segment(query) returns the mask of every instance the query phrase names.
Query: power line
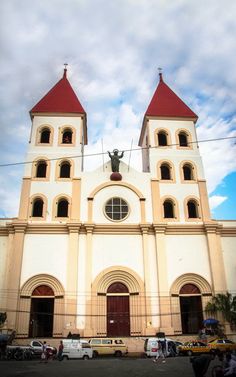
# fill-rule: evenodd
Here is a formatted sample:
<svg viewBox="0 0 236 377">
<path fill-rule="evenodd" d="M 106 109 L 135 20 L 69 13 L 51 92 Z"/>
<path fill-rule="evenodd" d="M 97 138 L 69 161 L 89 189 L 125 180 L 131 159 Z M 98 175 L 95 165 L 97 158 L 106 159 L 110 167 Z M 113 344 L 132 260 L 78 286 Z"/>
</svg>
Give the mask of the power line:
<svg viewBox="0 0 236 377">
<path fill-rule="evenodd" d="M 61 157 L 51 158 L 46 158 L 43 160 L 48 161 L 54 161 L 61 160 L 64 158 L 71 159 L 80 158 L 93 157 L 98 156 L 105 155 L 108 153 L 106 152 L 98 152 L 100 153 L 82 154 L 78 155 Z M 236 139 L 236 136 L 229 136 L 231 137 L 216 138 L 212 139 L 208 139 L 196 141 L 189 141 L 188 144 L 195 144 L 211 142 L 218 141 L 228 140 L 232 139 Z M 0 163 L 0 167 L 6 167 L 13 166 L 30 164 L 35 163 L 35 160 L 31 161 L 28 161 L 11 163 L 1 164 Z M 146 146 L 148 147 L 143 147 L 127 149 L 123 150 L 125 152 L 141 151 L 143 150 L 156 149 L 160 147 L 158 146 Z M 174 144 L 170 144 L 166 145 L 166 147 L 177 146 L 179 146 L 179 143 L 172 143 Z"/>
</svg>

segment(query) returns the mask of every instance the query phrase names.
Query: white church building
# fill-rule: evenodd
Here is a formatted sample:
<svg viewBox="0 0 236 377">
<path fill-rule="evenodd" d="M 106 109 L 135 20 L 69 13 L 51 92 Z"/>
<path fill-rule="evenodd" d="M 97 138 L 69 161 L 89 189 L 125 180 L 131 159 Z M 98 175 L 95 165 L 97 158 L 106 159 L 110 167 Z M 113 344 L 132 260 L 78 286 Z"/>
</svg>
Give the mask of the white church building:
<svg viewBox="0 0 236 377">
<path fill-rule="evenodd" d="M 63 76 L 56 84 L 30 111 L 32 125 L 22 186 L 18 218 L 0 219 L 0 312 L 7 312 L 7 328 L 16 330 L 18 337 L 64 337 L 70 332 L 79 334 L 84 337 L 95 336 L 145 336 L 163 332 L 167 335 L 196 334 L 206 316 L 204 309 L 206 304 L 215 293 L 236 292 L 236 221 L 218 221 L 211 218 L 204 171 L 197 141 L 196 130 L 197 115 L 173 92 L 160 75 L 159 83 L 144 116 L 140 131 L 139 145 L 142 149 L 142 173 L 130 168 L 120 159 L 119 169 L 112 172 L 111 160 L 91 173 L 83 170 L 83 159 L 70 157 L 81 155 L 87 142 L 87 122 L 86 113 L 67 79 L 66 68 Z"/>
</svg>

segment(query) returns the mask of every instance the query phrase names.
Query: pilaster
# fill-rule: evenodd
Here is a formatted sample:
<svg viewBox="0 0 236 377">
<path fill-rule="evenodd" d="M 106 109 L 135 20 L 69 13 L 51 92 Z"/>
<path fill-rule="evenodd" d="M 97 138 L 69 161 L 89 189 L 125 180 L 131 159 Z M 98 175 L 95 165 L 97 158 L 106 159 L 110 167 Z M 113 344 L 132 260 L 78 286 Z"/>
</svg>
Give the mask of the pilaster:
<svg viewBox="0 0 236 377">
<path fill-rule="evenodd" d="M 24 220 L 26 220 L 28 217 L 28 211 L 30 194 L 31 182 L 31 178 L 29 177 L 24 177 L 23 179 L 21 193 L 20 201 L 19 214 L 19 219 Z"/>
<path fill-rule="evenodd" d="M 81 179 L 79 178 L 73 178 L 72 181 L 72 202 L 71 217 L 72 221 L 74 220 L 78 220 L 79 222 L 80 216 L 80 210 L 81 192 Z"/>
<path fill-rule="evenodd" d="M 83 225 L 85 225 L 86 233 L 86 272 L 85 277 L 86 281 L 85 281 L 86 303 L 86 318 L 85 325 L 84 336 L 92 336 L 93 334 L 92 323 L 92 304 L 93 306 L 92 299 L 92 246 L 92 242 L 93 232 L 95 225 L 91 223 L 87 223 Z"/>
<path fill-rule="evenodd" d="M 69 243 L 67 259 L 67 277 L 66 300 L 66 312 L 70 315 L 67 317 L 65 317 L 65 322 L 67 325 L 67 329 L 72 333 L 76 333 L 77 323 L 77 293 L 78 285 L 77 287 L 78 271 L 79 241 L 79 233 L 81 225 L 80 223 L 72 222 L 68 222 L 67 225 L 69 233 Z"/>
<path fill-rule="evenodd" d="M 224 293 L 227 291 L 226 277 L 225 274 L 224 262 L 221 245 L 220 234 L 220 230 L 223 227 L 216 222 L 210 222 L 204 224 L 207 239 L 208 249 L 209 262 L 211 273 L 212 284 L 212 288 L 213 294 Z"/>
<path fill-rule="evenodd" d="M 154 223 L 162 221 L 161 208 L 160 191 L 160 187 L 159 180 L 155 179 L 152 179 L 151 182 L 152 201 L 153 223 L 154 221 Z"/>
<path fill-rule="evenodd" d="M 168 276 L 166 249 L 165 238 L 166 224 L 157 225 L 159 224 L 153 224 L 154 232 L 155 230 L 156 250 L 157 268 L 159 297 L 160 317 L 160 331 L 168 335 L 174 333 L 172 322 L 171 307 L 171 299 L 169 295 Z"/>
<path fill-rule="evenodd" d="M 146 223 L 142 224 L 140 224 L 140 228 L 142 235 L 143 260 L 144 272 L 144 287 L 145 293 L 144 291 L 145 297 L 144 296 L 146 312 L 145 310 L 145 320 L 144 331 L 145 335 L 153 335 L 154 331 L 155 331 L 153 327 L 152 326 L 152 301 L 151 292 L 152 292 L 149 272 L 151 263 L 150 264 L 149 253 L 148 240 L 149 234 L 150 224 Z"/>
<path fill-rule="evenodd" d="M 208 195 L 207 191 L 206 182 L 205 180 L 198 180 L 198 184 L 200 197 L 201 209 L 202 217 L 203 221 L 208 221 L 208 223 L 211 219 L 211 215 L 210 211 Z"/>
<path fill-rule="evenodd" d="M 8 225 L 9 233 L 11 234 L 12 242 L 10 242 L 8 263 L 7 264 L 7 285 L 8 289 L 7 306 L 7 313 L 8 329 L 18 330 L 16 327 L 17 321 L 20 292 L 20 285 L 22 264 L 25 232 L 27 228 L 27 222 L 21 221 L 16 221 Z"/>
</svg>

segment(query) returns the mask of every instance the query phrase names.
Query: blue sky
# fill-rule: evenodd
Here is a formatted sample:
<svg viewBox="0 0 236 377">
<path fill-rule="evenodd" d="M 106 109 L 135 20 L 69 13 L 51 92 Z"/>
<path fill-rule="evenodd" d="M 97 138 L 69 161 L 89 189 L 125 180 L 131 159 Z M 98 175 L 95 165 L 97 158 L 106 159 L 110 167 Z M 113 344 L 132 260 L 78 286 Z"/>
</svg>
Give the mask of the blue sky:
<svg viewBox="0 0 236 377">
<path fill-rule="evenodd" d="M 199 1 L 179 0 L 118 0 L 111 2 L 103 0 L 36 0 L 1 0 L 0 5 L 1 22 L 0 93 L 0 126 L 1 130 L 0 149 L 0 164 L 24 161 L 28 143 L 31 123 L 28 112 L 63 75 L 63 63 L 68 62 L 68 77 L 88 115 L 88 128 L 89 144 L 86 148 L 86 153 L 101 152 L 101 138 L 105 149 L 129 149 L 133 139 L 133 148 L 137 147 L 143 117 L 158 82 L 158 67 L 162 67 L 165 81 L 199 117 L 197 124 L 197 134 L 199 140 L 236 136 L 236 72 L 235 65 L 236 43 L 236 1 L 228 0 L 223 3 L 219 0 Z M 199 144 L 202 156 L 211 204 L 212 216 L 218 219 L 236 219 L 235 185 L 236 181 L 236 139 Z M 23 166 L 0 167 L 0 217 L 17 216 Z M 102 158 L 91 157 L 86 160 L 86 170 L 94 169 L 102 163 Z M 132 152 L 131 165 L 141 171 L 140 152 Z M 123 160 L 128 161 L 129 153 Z"/>
</svg>

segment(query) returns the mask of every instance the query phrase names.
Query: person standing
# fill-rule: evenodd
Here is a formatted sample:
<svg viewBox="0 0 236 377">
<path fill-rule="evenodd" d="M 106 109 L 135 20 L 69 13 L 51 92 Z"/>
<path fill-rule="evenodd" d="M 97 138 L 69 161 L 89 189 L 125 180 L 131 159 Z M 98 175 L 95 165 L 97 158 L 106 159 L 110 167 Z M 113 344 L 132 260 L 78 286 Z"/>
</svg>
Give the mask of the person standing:
<svg viewBox="0 0 236 377">
<path fill-rule="evenodd" d="M 41 358 L 41 362 L 45 362 L 46 363 L 48 362 L 47 357 L 47 345 L 46 341 L 43 342 L 42 351 Z"/>
<path fill-rule="evenodd" d="M 60 361 L 64 360 L 63 359 L 63 355 L 62 357 L 64 347 L 63 344 L 62 340 L 61 339 L 58 349 L 57 359 Z"/>
<path fill-rule="evenodd" d="M 156 363 L 158 361 L 159 357 L 163 359 L 163 361 L 161 362 L 165 363 L 165 354 L 162 349 L 162 344 L 160 340 L 158 340 L 157 345 L 157 353 L 155 359 L 152 361 Z"/>
</svg>

